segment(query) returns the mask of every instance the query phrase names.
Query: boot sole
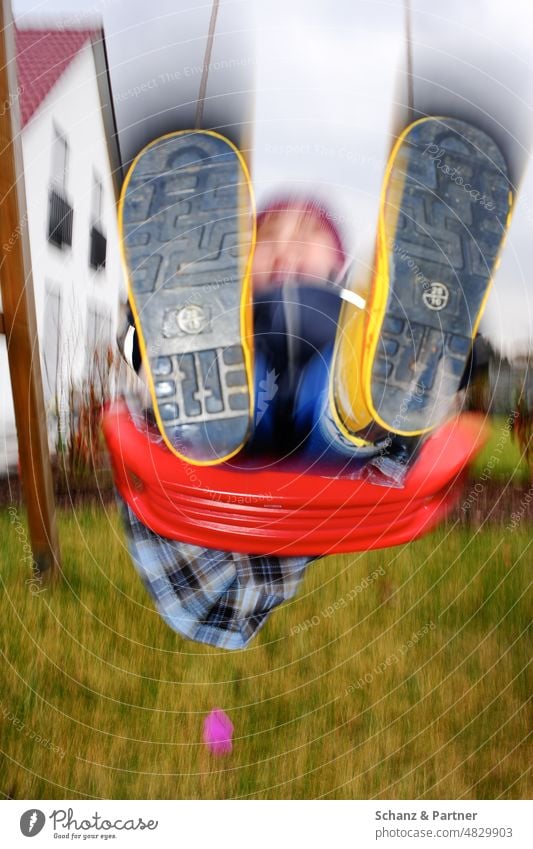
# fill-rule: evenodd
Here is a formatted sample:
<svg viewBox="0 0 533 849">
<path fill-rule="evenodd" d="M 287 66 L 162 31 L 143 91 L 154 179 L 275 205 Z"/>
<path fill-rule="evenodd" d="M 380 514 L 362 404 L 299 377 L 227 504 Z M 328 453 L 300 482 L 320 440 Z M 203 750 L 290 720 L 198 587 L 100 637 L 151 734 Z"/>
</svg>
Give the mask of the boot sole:
<svg viewBox="0 0 533 849">
<path fill-rule="evenodd" d="M 229 141 L 215 133 L 187 131 L 168 134 L 148 145 L 133 162 L 124 184 L 119 209 L 119 225 L 130 300 L 150 388 L 156 421 L 165 442 L 172 453 L 197 465 L 210 465 L 228 460 L 242 448 L 249 435 L 253 414 L 253 357 L 250 271 L 255 235 L 250 177 L 241 154 Z"/>
<path fill-rule="evenodd" d="M 378 424 L 389 431 L 410 437 L 426 433 L 446 418 L 459 387 L 488 294 L 492 277 L 509 222 L 512 197 L 505 159 L 494 141 L 480 130 L 458 119 L 422 119 L 407 129 L 394 149 L 387 171 L 378 235 L 378 271 L 369 309 L 367 356 L 363 372 L 369 408 Z"/>
</svg>

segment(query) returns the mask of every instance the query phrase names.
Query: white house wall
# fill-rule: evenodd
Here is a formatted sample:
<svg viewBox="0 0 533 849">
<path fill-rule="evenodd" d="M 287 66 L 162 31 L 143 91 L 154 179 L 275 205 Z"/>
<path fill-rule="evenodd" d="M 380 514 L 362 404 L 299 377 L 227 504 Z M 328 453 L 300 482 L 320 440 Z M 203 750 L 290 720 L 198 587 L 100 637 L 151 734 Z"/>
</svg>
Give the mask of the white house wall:
<svg viewBox="0 0 533 849">
<path fill-rule="evenodd" d="M 100 106 L 92 49 L 89 41 L 69 66 L 23 131 L 22 137 L 29 229 L 38 327 L 42 354 L 46 341 L 43 337 L 48 292 L 60 293 L 60 305 L 62 384 L 63 395 L 69 381 L 79 379 L 82 375 L 87 362 L 86 339 L 88 310 L 94 308 L 108 315 L 114 336 L 119 296 L 124 287 L 119 255 L 115 202 Z M 69 148 L 69 159 L 66 195 L 74 210 L 72 247 L 60 249 L 48 242 L 48 196 L 51 183 L 52 147 L 55 126 L 66 137 Z M 15 429 L 5 345 L 5 340 L 0 340 L 0 388 L 2 403 L 0 414 L 0 470 L 15 459 L 13 455 L 16 445 L 13 440 Z M 107 238 L 106 267 L 98 272 L 90 268 L 89 259 L 93 182 L 93 172 L 98 173 L 103 185 L 102 228 Z"/>
</svg>

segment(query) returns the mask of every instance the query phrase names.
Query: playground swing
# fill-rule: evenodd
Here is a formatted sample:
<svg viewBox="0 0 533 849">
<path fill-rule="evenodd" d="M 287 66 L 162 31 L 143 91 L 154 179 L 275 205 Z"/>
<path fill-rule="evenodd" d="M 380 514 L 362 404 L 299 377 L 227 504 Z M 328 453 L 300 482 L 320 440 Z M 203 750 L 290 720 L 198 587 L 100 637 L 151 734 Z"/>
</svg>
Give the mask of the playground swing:
<svg viewBox="0 0 533 849">
<path fill-rule="evenodd" d="M 281 469 L 251 472 L 237 460 L 226 466 L 196 468 L 173 454 L 147 430 L 138 429 L 123 401 L 110 406 L 105 415 L 103 428 L 111 459 L 117 490 L 143 524 L 161 536 L 203 546 L 252 554 L 301 555 L 328 554 L 384 548 L 409 542 L 430 531 L 444 518 L 460 498 L 468 465 L 483 445 L 485 430 L 482 417 L 474 414 L 464 414 L 448 422 L 427 439 L 402 489 L 387 488 L 362 480 L 324 477 L 319 474 L 303 474 Z"/>
<path fill-rule="evenodd" d="M 330 477 L 284 469 L 282 463 L 267 471 L 251 471 L 237 455 L 230 464 L 196 467 L 172 451 L 147 428 L 139 429 L 123 400 L 108 407 L 103 422 L 103 430 L 110 454 L 117 490 L 143 524 L 159 536 L 213 548 L 255 554 L 296 555 L 319 555 L 384 548 L 409 542 L 434 528 L 448 513 L 460 497 L 467 467 L 484 442 L 485 430 L 482 417 L 471 414 L 460 415 L 436 429 L 423 445 L 402 489 L 382 486 L 348 476 Z M 209 31 L 204 69 L 207 76 L 218 7 L 215 2 Z M 196 125 L 200 127 L 206 84 L 205 78 L 201 86 L 202 97 L 198 107 Z"/>
</svg>

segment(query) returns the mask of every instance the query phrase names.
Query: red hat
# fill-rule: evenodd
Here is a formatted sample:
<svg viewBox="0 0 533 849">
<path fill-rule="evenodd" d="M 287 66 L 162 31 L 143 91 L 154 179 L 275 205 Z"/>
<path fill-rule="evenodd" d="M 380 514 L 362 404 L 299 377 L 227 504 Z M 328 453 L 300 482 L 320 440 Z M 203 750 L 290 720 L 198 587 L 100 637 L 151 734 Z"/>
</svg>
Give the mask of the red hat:
<svg viewBox="0 0 533 849">
<path fill-rule="evenodd" d="M 335 217 L 332 213 L 322 202 L 315 199 L 288 195 L 268 203 L 262 210 L 257 213 L 257 228 L 267 215 L 274 212 L 291 211 L 301 211 L 318 218 L 323 228 L 331 234 L 335 242 L 336 248 L 339 255 L 341 263 L 344 263 L 346 256 L 345 246 L 342 239 L 341 234 L 335 222 Z"/>
</svg>

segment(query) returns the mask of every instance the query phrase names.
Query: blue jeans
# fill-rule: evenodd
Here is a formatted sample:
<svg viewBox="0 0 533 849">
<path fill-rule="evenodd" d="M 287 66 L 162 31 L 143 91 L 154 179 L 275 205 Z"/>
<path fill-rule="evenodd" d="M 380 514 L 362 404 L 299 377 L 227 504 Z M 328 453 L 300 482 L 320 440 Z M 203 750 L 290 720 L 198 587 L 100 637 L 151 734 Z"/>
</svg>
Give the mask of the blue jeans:
<svg viewBox="0 0 533 849">
<path fill-rule="evenodd" d="M 405 461 L 390 456 L 390 440 L 385 435 L 380 443 L 358 447 L 341 432 L 332 413 L 330 403 L 330 371 L 341 301 L 337 290 L 301 285 L 282 290 L 278 289 L 257 300 L 254 306 L 256 359 L 255 368 L 255 411 L 254 432 L 245 453 L 249 460 L 281 462 L 283 466 L 317 473 L 360 477 L 364 475 L 379 484 L 401 486 L 406 468 Z"/>
</svg>

